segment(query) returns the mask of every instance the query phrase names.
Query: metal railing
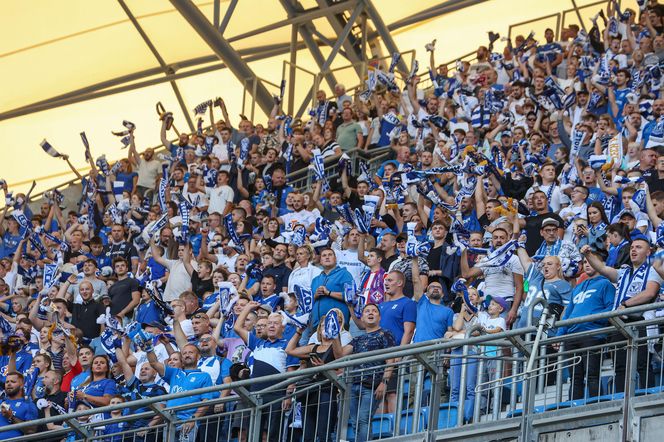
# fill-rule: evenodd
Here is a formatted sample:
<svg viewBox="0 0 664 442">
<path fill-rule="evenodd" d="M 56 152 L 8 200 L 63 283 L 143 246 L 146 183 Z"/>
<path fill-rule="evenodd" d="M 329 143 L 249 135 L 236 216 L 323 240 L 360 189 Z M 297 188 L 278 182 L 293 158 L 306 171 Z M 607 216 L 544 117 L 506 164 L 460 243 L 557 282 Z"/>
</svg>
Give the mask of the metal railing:
<svg viewBox="0 0 664 442">
<path fill-rule="evenodd" d="M 19 430 L 39 425 L 67 423 L 67 427 L 10 439 L 24 441 L 63 436 L 74 431 L 77 439 L 111 438 L 120 435 L 126 440 L 146 441 L 146 432 L 163 434 L 166 441 L 182 440 L 179 430 L 184 423 L 196 422 L 200 436 L 206 440 L 260 440 L 262 433 L 271 432 L 279 436 L 268 440 L 298 440 L 304 430 L 309 436 L 319 427 L 336 440 L 363 439 L 358 430 L 367 431 L 370 440 L 444 431 L 448 437 L 498 431 L 491 425 L 509 426 L 511 433 L 529 439 L 540 416 L 572 409 L 580 417 L 584 409 L 611 411 L 613 419 L 620 419 L 624 438 L 632 437 L 633 401 L 662 392 L 664 369 L 660 356 L 664 335 L 658 331 L 664 324 L 664 317 L 651 317 L 626 323 L 624 317 L 664 309 L 664 302 L 562 321 L 548 320 L 546 307 L 539 324 L 495 334 L 474 336 L 476 329 L 469 329 L 463 341 L 442 339 L 353 355 L 324 365 L 260 378 L 261 384 L 270 386 L 259 391 L 249 391 L 257 380 L 244 380 L 193 391 L 187 391 L 7 426 L 2 431 Z M 215 397 L 204 402 L 211 409 L 204 417 L 192 418 L 177 412 L 192 408 L 192 403 L 175 407 L 161 407 L 165 401 L 213 392 Z M 561 336 L 547 336 L 547 329 L 580 324 L 607 319 L 610 324 L 600 329 Z M 373 389 L 387 367 L 392 367 L 396 381 L 386 403 L 375 400 Z M 154 427 L 132 427 L 131 422 L 161 416 L 161 421 Z M 108 418 L 112 411 L 139 408 L 144 412 Z M 292 399 L 302 405 L 281 410 L 283 399 Z M 91 416 L 103 414 L 107 418 L 90 423 Z M 302 425 L 294 418 L 296 409 L 301 409 Z M 286 394 L 287 385 L 297 385 L 294 393 Z M 656 332 L 645 335 L 646 327 L 656 327 Z M 537 334 L 531 344 L 525 339 L 529 335 Z M 125 422 L 125 428 L 113 427 L 120 422 Z M 590 339 L 589 344 L 579 346 L 579 342 Z M 593 373 L 589 361 L 595 359 Z M 448 382 L 451 396 L 445 394 Z M 621 404 L 616 408 L 610 404 L 616 401 Z M 213 408 L 222 403 L 224 410 Z"/>
</svg>

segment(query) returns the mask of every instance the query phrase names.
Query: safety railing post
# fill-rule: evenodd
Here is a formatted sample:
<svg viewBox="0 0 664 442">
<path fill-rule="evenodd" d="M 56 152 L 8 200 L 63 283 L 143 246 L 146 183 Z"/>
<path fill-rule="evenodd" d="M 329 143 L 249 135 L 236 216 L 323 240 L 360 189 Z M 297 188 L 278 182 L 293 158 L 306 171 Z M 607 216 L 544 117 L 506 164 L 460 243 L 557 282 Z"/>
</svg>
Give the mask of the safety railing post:
<svg viewBox="0 0 664 442">
<path fill-rule="evenodd" d="M 402 405 L 403 384 L 404 380 L 403 371 L 403 365 L 400 364 L 393 372 L 392 376 L 397 376 L 397 395 L 396 393 L 397 400 L 395 414 L 395 432 L 398 432 L 400 428 Z"/>
<path fill-rule="evenodd" d="M 517 381 L 518 377 L 516 376 L 512 378 L 510 394 L 510 411 L 514 411 L 516 408 L 518 393 L 518 385 L 521 383 Z M 520 363 L 517 361 L 512 361 L 512 374 L 514 375 L 518 372 Z"/>
<path fill-rule="evenodd" d="M 499 419 L 502 403 L 502 382 L 497 382 L 493 390 L 492 415 L 492 419 L 495 421 Z M 502 374 L 503 368 L 503 360 L 499 358 L 496 362 L 496 376 Z"/>
<path fill-rule="evenodd" d="M 563 341 L 560 345 L 559 350 L 557 358 L 558 366 L 556 372 L 556 403 L 562 402 L 563 373 L 562 363 L 563 359 L 563 355 L 559 353 L 565 352 L 565 346 Z M 600 371 L 601 369 L 601 363 L 600 365 Z"/>
<path fill-rule="evenodd" d="M 337 438 L 340 440 L 345 440 L 348 432 L 348 423 L 350 416 L 351 387 L 353 380 L 350 375 L 350 370 L 345 367 L 342 378 L 346 387 L 339 395 L 339 421 L 337 427 Z"/>
<path fill-rule="evenodd" d="M 260 394 L 255 397 L 255 403 L 250 404 L 251 409 L 247 441 L 261 441 L 261 418 L 262 410 L 261 412 L 262 399 Z"/>
<path fill-rule="evenodd" d="M 463 345 L 461 364 L 462 364 L 461 369 L 458 406 L 457 423 L 458 426 L 462 426 L 464 422 L 464 410 L 466 397 L 467 380 L 468 358 L 470 349 L 468 343 Z M 465 339 L 471 337 L 473 333 L 481 331 L 482 327 L 478 324 L 474 324 L 465 331 Z"/>
<path fill-rule="evenodd" d="M 415 433 L 419 431 L 419 417 L 421 409 L 422 395 L 424 385 L 425 377 L 425 367 L 420 364 L 417 366 L 411 366 L 411 372 L 412 374 L 412 369 L 416 369 L 417 371 L 414 399 L 413 410 L 413 425 L 412 432 Z M 433 382 L 431 387 L 433 388 Z"/>
<path fill-rule="evenodd" d="M 485 367 L 486 363 L 484 358 L 479 358 L 477 365 L 478 365 L 475 386 L 476 384 L 475 400 L 473 410 L 473 422 L 475 423 L 479 421 L 480 415 L 482 411 L 482 400 L 484 395 L 488 395 L 486 390 L 477 391 L 477 386 L 481 385 L 484 381 L 484 375 Z M 479 351 L 478 355 L 482 353 Z"/>
<path fill-rule="evenodd" d="M 633 398 L 637 383 L 636 381 L 638 368 L 638 345 L 640 344 L 633 339 L 640 333 L 636 329 L 632 329 L 632 332 L 628 338 L 626 346 L 627 351 L 626 358 L 624 394 L 623 413 L 623 417 L 621 426 L 622 434 L 622 440 L 632 440 L 632 427 L 633 417 L 631 399 Z M 640 383 L 645 384 L 646 380 L 644 378 Z M 648 345 L 644 341 L 641 345 Z"/>
</svg>

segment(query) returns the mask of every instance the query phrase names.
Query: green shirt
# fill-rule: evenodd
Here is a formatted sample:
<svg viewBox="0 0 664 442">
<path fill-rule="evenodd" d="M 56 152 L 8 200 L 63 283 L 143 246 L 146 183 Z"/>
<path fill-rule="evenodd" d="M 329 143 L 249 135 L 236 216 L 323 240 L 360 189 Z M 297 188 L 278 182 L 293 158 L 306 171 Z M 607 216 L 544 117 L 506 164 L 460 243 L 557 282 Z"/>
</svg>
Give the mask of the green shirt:
<svg viewBox="0 0 664 442">
<path fill-rule="evenodd" d="M 358 123 L 354 122 L 349 122 L 347 123 L 343 123 L 338 127 L 336 133 L 337 137 L 337 142 L 344 151 L 346 151 L 357 147 L 358 143 L 358 134 L 362 134 L 362 128 Z"/>
</svg>

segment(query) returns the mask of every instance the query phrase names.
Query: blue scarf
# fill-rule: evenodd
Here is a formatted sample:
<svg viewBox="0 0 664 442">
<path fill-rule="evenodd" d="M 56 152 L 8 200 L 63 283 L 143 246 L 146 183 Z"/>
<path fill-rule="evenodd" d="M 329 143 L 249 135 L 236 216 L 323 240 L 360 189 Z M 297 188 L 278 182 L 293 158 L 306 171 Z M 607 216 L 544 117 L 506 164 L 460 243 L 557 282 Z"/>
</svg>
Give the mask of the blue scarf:
<svg viewBox="0 0 664 442">
<path fill-rule="evenodd" d="M 621 243 L 616 246 L 610 245 L 609 250 L 608 257 L 606 261 L 606 265 L 609 267 L 614 267 L 617 262 L 619 252 L 628 242 L 627 240 L 623 240 Z"/>
</svg>

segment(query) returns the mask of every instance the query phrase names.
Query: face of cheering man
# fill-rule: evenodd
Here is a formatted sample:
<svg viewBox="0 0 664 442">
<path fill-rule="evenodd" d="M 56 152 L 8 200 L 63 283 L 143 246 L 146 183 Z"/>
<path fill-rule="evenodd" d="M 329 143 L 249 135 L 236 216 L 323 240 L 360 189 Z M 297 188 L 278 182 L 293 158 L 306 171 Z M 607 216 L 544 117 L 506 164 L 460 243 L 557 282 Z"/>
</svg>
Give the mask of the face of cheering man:
<svg viewBox="0 0 664 442">
<path fill-rule="evenodd" d="M 645 262 L 651 251 L 650 246 L 647 242 L 641 239 L 635 239 L 630 246 L 630 257 L 633 265 L 635 266 L 643 264 Z"/>
<path fill-rule="evenodd" d="M 200 352 L 196 346 L 192 344 L 188 344 L 183 348 L 181 353 L 182 357 L 183 365 L 185 369 L 193 369 L 197 368 L 198 361 Z"/>
</svg>

